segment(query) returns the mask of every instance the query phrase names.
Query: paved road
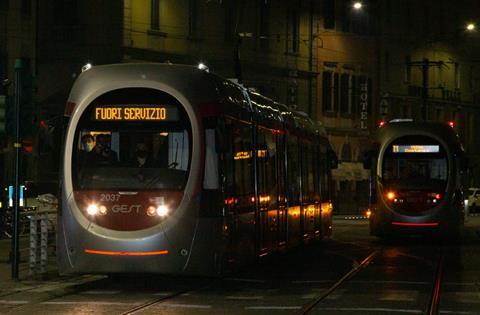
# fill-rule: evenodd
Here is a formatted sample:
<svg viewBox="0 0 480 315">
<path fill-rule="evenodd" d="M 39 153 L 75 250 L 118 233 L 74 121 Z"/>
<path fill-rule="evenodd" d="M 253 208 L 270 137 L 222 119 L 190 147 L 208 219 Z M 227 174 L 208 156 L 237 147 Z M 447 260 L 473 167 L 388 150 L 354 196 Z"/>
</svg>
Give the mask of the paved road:
<svg viewBox="0 0 480 315">
<path fill-rule="evenodd" d="M 413 238 L 388 242 L 381 241 L 368 235 L 368 226 L 366 220 L 344 220 L 338 217 L 334 223 L 334 239 L 305 247 L 285 255 L 279 255 L 236 275 L 222 279 L 156 277 L 127 277 L 112 279 L 101 276 L 85 276 L 74 278 L 54 278 L 47 281 L 25 281 L 9 286 L 0 284 L 0 313 L 5 314 L 132 314 L 298 314 L 306 313 L 317 314 L 423 314 L 429 306 L 440 266 L 442 266 L 440 292 L 439 314 L 480 314 L 480 240 L 479 235 L 480 217 L 473 217 L 468 220 L 461 243 L 441 243 L 431 239 Z M 0 250 L 4 249 L 0 241 Z"/>
</svg>

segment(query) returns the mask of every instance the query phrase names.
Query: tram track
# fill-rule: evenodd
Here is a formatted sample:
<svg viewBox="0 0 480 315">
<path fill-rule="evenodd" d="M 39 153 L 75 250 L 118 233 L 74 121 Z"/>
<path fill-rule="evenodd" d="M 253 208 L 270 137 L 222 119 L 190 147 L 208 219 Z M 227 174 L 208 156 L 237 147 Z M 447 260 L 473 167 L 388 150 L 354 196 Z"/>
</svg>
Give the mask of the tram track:
<svg viewBox="0 0 480 315">
<path fill-rule="evenodd" d="M 201 286 L 194 288 L 182 290 L 177 291 L 179 292 L 174 292 L 170 294 L 148 301 L 142 304 L 136 306 L 128 310 L 121 313 L 119 314 L 122 315 L 131 315 L 136 314 L 139 312 L 144 311 L 151 307 L 165 302 L 173 299 L 180 296 L 196 291 L 205 289 L 211 286 L 211 284 L 206 284 L 208 285 Z"/>
<path fill-rule="evenodd" d="M 308 314 L 313 308 L 318 304 L 342 285 L 354 276 L 361 270 L 367 266 L 374 258 L 378 254 L 378 250 L 372 252 L 359 263 L 355 264 L 349 272 L 348 272 L 331 286 L 327 289 L 321 294 L 308 304 L 302 307 L 301 311 L 297 314 L 302 315 Z"/>
<path fill-rule="evenodd" d="M 400 255 L 405 256 L 428 263 L 434 270 L 433 279 L 430 283 L 431 289 L 427 295 L 428 296 L 422 307 L 418 308 L 418 314 L 433 315 L 440 314 L 440 301 L 445 261 L 445 249 L 443 244 L 439 249 L 439 255 L 433 260 L 426 261 L 424 258 L 401 252 Z M 323 291 L 309 303 L 304 305 L 301 309 L 298 315 L 303 315 L 312 313 L 321 302 L 329 297 L 341 287 L 350 282 L 360 271 L 365 269 L 385 248 L 372 248 L 373 250 L 369 255 L 360 262 L 355 263 L 351 270 L 329 287 Z M 326 309 L 334 310 L 337 308 L 327 308 Z M 357 310 L 362 310 L 362 308 L 358 308 Z M 377 308 L 379 311 L 383 308 Z M 387 307 L 385 311 L 389 310 Z"/>
<path fill-rule="evenodd" d="M 55 304 L 55 300 L 66 298 L 64 297 L 75 296 L 87 292 L 93 288 L 97 288 L 101 286 L 101 282 L 105 280 L 107 284 L 112 280 L 105 278 L 79 284 L 69 288 L 65 288 L 63 293 L 59 293 L 54 291 L 44 291 L 49 296 L 46 298 L 41 298 L 34 301 L 26 301 L 25 303 L 21 303 L 12 306 L 7 309 L 0 310 L 0 313 L 5 314 L 15 314 L 22 311 L 25 311 L 35 305 L 46 304 Z M 211 285 L 207 285 L 190 287 L 185 289 L 175 290 L 159 297 L 142 303 L 137 303 L 131 308 L 119 314 L 136 314 L 158 304 L 195 291 L 205 289 Z M 43 286 L 35 286 L 27 289 L 13 292 L 9 294 L 4 294 L 3 297 L 18 295 L 29 292 L 42 287 Z M 61 300 L 56 304 L 62 304 Z M 69 303 L 68 301 L 64 303 Z"/>
<path fill-rule="evenodd" d="M 434 315 L 439 314 L 440 295 L 443 276 L 444 263 L 445 255 L 445 251 L 442 247 L 438 261 L 434 280 L 432 289 L 429 300 L 425 308 L 424 315 Z"/>
</svg>

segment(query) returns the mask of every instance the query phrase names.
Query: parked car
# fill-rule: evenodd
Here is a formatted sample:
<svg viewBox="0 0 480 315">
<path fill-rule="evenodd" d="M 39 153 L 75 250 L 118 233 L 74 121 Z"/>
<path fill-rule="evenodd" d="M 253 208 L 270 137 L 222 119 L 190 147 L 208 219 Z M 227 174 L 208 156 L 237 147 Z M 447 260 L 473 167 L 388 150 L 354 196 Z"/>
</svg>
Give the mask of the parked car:
<svg viewBox="0 0 480 315">
<path fill-rule="evenodd" d="M 479 212 L 480 206 L 480 188 L 469 188 L 468 193 L 467 199 L 465 200 L 465 204 L 466 212 L 469 213 Z"/>
</svg>

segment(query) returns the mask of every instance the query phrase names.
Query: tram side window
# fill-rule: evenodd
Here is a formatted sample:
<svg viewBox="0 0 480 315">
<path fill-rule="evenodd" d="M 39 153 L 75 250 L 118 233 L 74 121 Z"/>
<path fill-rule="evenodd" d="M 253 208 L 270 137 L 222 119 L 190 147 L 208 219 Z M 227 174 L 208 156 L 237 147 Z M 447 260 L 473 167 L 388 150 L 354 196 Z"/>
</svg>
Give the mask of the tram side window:
<svg viewBox="0 0 480 315">
<path fill-rule="evenodd" d="M 235 171 L 235 150 L 233 145 L 225 145 L 225 154 L 223 159 L 224 161 L 224 168 L 222 169 L 224 178 L 223 181 L 224 181 L 225 193 L 227 198 L 233 198 L 235 195 L 235 179 L 234 175 Z M 224 140 L 226 143 L 233 144 L 233 139 L 234 129 L 231 121 L 228 121 L 224 129 L 221 130 L 224 132 Z"/>
<path fill-rule="evenodd" d="M 320 170 L 319 168 L 320 178 L 320 192 L 322 200 L 323 201 L 325 201 L 329 199 L 328 174 L 328 163 L 327 152 L 328 148 L 325 144 L 321 144 L 320 146 L 319 157 L 319 164 Z"/>
<path fill-rule="evenodd" d="M 312 165 L 313 167 L 312 158 L 313 156 L 312 152 L 313 146 L 311 141 L 303 141 L 302 144 L 302 186 L 304 199 L 303 202 L 310 202 L 313 196 L 314 185 L 313 184 L 313 176 Z"/>
<path fill-rule="evenodd" d="M 218 157 L 215 146 L 215 129 L 205 129 L 205 152 L 206 150 L 205 158 L 204 181 L 203 185 L 204 189 L 219 189 L 219 184 L 218 177 L 219 179 L 218 170 Z"/>
<path fill-rule="evenodd" d="M 320 180 L 321 182 L 320 173 L 320 164 L 319 155 L 320 157 L 319 151 L 320 149 L 318 145 L 313 146 L 314 151 L 312 153 L 312 160 L 313 180 L 313 184 L 314 200 L 316 201 L 320 201 Z"/>
<path fill-rule="evenodd" d="M 288 167 L 287 174 L 287 191 L 289 203 L 289 206 L 299 205 L 300 189 L 300 172 L 299 149 L 297 141 L 299 139 L 295 136 L 289 136 L 287 140 L 287 163 Z"/>
<path fill-rule="evenodd" d="M 262 201 L 268 203 L 270 207 L 275 207 L 277 199 L 277 191 L 278 187 L 277 183 L 276 146 L 275 135 L 270 130 L 264 129 L 259 129 L 258 134 L 258 145 L 257 152 L 259 193 L 260 197 L 268 198 L 268 201 Z"/>
<path fill-rule="evenodd" d="M 285 138 L 284 134 L 276 134 L 276 142 L 277 152 L 276 156 L 277 166 L 277 171 L 278 195 L 277 200 L 283 204 L 285 201 L 285 150 L 284 148 Z"/>
<path fill-rule="evenodd" d="M 252 163 L 253 162 L 252 155 L 252 145 L 251 126 L 243 123 L 235 123 L 233 126 L 233 142 L 234 178 L 234 192 L 238 199 L 238 208 L 239 212 L 247 212 L 253 209 L 250 205 L 252 205 L 251 198 L 254 197 Z"/>
</svg>

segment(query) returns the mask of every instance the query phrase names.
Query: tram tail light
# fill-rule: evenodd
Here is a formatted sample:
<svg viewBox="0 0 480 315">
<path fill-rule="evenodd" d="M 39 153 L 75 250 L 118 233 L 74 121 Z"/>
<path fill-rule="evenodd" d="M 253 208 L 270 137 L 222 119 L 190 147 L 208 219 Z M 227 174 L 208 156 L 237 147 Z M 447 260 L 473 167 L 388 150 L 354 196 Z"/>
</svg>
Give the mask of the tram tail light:
<svg viewBox="0 0 480 315">
<path fill-rule="evenodd" d="M 370 218 L 372 213 L 370 209 L 367 209 L 365 213 L 365 216 L 368 220 Z"/>
<path fill-rule="evenodd" d="M 386 196 L 388 200 L 389 200 L 393 201 L 396 197 L 396 194 L 392 191 L 388 192 L 387 192 Z"/>
<path fill-rule="evenodd" d="M 149 206 L 147 209 L 147 215 L 150 216 L 155 216 L 157 214 L 157 210 L 156 207 L 152 206 Z"/>
</svg>

